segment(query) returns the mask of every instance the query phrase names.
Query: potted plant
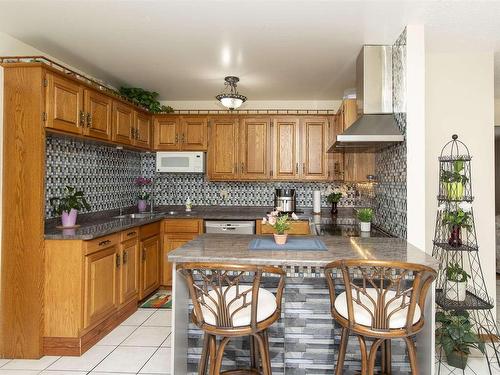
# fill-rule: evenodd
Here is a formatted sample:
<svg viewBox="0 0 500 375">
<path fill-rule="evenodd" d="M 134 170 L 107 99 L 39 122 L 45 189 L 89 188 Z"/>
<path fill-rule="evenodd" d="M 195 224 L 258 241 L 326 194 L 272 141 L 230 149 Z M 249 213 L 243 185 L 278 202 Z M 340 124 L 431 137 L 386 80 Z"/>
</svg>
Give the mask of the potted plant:
<svg viewBox="0 0 500 375">
<path fill-rule="evenodd" d="M 74 227 L 76 223 L 78 210 L 82 210 L 85 209 L 89 211 L 90 207 L 86 200 L 82 191 L 77 191 L 75 187 L 71 186 L 66 186 L 62 197 L 52 197 L 49 201 L 51 205 L 54 209 L 57 215 L 61 215 L 62 227 Z"/>
<path fill-rule="evenodd" d="M 447 362 L 451 366 L 456 367 L 461 369 L 465 369 L 471 348 L 475 348 L 479 350 L 483 353 L 485 352 L 485 345 L 472 330 L 472 325 L 469 319 L 469 314 L 465 311 L 455 312 L 457 311 L 443 312 L 441 311 L 436 313 L 436 322 L 440 325 L 436 330 L 436 344 L 440 346 L 445 353 Z"/>
<path fill-rule="evenodd" d="M 135 184 L 141 188 L 141 191 L 138 196 L 138 211 L 141 212 L 145 212 L 147 207 L 147 200 L 149 199 L 150 195 L 150 194 L 144 191 L 143 188 L 151 184 L 152 180 L 141 176 L 135 179 Z"/>
<path fill-rule="evenodd" d="M 465 300 L 466 295 L 466 291 L 467 281 L 470 276 L 458 263 L 452 263 L 447 266 L 446 271 L 446 298 L 452 300 L 460 302 Z"/>
<path fill-rule="evenodd" d="M 335 216 L 338 212 L 338 208 L 337 207 L 338 203 L 343 196 L 343 195 L 347 193 L 347 189 L 346 189 L 345 185 L 341 185 L 334 188 L 330 186 L 326 189 L 325 193 L 327 202 L 331 204 L 331 214 Z"/>
<path fill-rule="evenodd" d="M 288 234 L 284 233 L 290 228 L 289 222 L 290 218 L 287 214 L 280 214 L 281 209 L 277 208 L 261 220 L 263 225 L 267 224 L 271 226 L 275 229 L 274 237 L 275 243 L 279 245 L 283 245 L 286 243 Z M 297 214 L 293 213 L 291 215 L 291 219 L 298 220 Z"/>
<path fill-rule="evenodd" d="M 443 183 L 447 198 L 453 200 L 458 200 L 462 199 L 464 190 L 464 186 L 468 179 L 465 175 L 464 160 L 457 160 L 453 162 L 452 171 L 444 170 L 441 171 L 441 182 Z"/>
<path fill-rule="evenodd" d="M 361 232 L 370 232 L 371 230 L 371 222 L 373 218 L 373 210 L 370 208 L 364 208 L 357 211 L 357 217 L 360 222 L 360 228 Z"/>
<path fill-rule="evenodd" d="M 470 228 L 471 224 L 471 217 L 470 213 L 471 207 L 470 203 L 462 202 L 456 210 L 447 212 L 444 212 L 442 222 L 444 225 L 448 225 L 450 229 L 450 235 L 448 240 L 448 244 L 453 247 L 458 247 L 462 246 L 461 231 L 462 228 Z"/>
</svg>

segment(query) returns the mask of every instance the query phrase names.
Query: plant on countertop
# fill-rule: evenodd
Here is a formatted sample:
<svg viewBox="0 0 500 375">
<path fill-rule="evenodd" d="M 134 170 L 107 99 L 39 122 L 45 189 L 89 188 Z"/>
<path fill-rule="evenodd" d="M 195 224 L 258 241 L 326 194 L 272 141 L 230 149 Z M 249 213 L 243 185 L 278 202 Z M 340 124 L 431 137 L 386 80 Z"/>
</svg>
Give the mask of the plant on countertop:
<svg viewBox="0 0 500 375">
<path fill-rule="evenodd" d="M 341 185 L 334 188 L 333 188 L 329 185 L 325 191 L 325 193 L 327 202 L 331 204 L 334 203 L 338 203 L 342 197 L 346 194 L 347 194 L 347 189 L 345 185 Z"/>
<path fill-rule="evenodd" d="M 369 208 L 365 208 L 358 210 L 357 215 L 358 220 L 361 222 L 368 223 L 372 221 L 373 217 L 373 209 Z"/>
<path fill-rule="evenodd" d="M 161 105 L 157 99 L 159 94 L 156 92 L 152 92 L 145 90 L 141 88 L 127 87 L 121 87 L 118 92 L 123 96 L 129 99 L 135 103 L 141 106 L 147 108 L 151 112 L 155 113 L 164 112 L 169 113 L 173 112 L 173 108 L 169 106 Z"/>
<path fill-rule="evenodd" d="M 69 213 L 72 209 L 75 210 L 84 210 L 82 209 L 90 210 L 90 206 L 84 197 L 84 192 L 76 190 L 76 188 L 72 186 L 66 186 L 62 197 L 52 197 L 49 201 L 57 215 L 61 215 L 65 212 Z"/>
<path fill-rule="evenodd" d="M 436 322 L 441 325 L 435 330 L 436 338 L 436 344 L 440 346 L 444 351 L 446 355 L 448 364 L 456 368 L 464 369 L 466 365 L 468 357 L 471 348 L 477 349 L 485 354 L 485 344 L 480 339 L 472 330 L 472 325 L 470 321 L 468 312 L 464 311 L 456 312 L 458 311 L 443 312 L 441 311 L 436 313 Z"/>
<path fill-rule="evenodd" d="M 141 187 L 142 189 L 142 187 L 150 185 L 152 182 L 152 180 L 141 176 L 135 179 L 135 185 Z M 138 196 L 138 199 L 141 200 L 148 200 L 150 196 L 150 194 L 146 192 L 142 191 L 141 191 Z"/>
<path fill-rule="evenodd" d="M 261 220 L 263 224 L 267 224 L 273 227 L 278 235 L 283 235 L 290 227 L 289 221 L 290 217 L 285 214 L 280 216 L 281 208 L 277 208 Z M 296 214 L 292 212 L 291 217 L 294 220 L 299 220 Z"/>
</svg>

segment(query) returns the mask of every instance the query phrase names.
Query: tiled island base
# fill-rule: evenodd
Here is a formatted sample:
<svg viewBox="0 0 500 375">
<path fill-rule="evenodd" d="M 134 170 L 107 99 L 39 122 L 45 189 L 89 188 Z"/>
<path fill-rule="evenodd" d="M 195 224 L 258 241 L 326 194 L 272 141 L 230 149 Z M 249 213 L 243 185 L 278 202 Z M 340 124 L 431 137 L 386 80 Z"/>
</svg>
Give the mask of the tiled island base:
<svg viewBox="0 0 500 375">
<path fill-rule="evenodd" d="M 329 292 L 321 269 L 314 267 L 288 267 L 281 319 L 270 327 L 269 335 L 271 358 L 273 375 L 285 374 L 289 375 L 312 374 L 332 374 L 336 363 L 340 338 L 340 327 L 335 324 L 330 314 L 330 305 Z M 249 364 L 249 338 L 236 338 L 226 348 L 224 357 L 223 370 L 238 368 L 247 368 Z M 197 374 L 198 362 L 202 348 L 202 331 L 191 323 L 188 330 L 188 360 L 187 373 L 192 374 Z M 393 340 L 392 349 L 392 364 L 393 374 L 407 374 L 411 373 L 406 355 L 406 349 L 403 340 Z M 354 374 L 360 371 L 360 360 L 358 340 L 355 336 L 350 336 L 344 368 L 344 374 Z M 263 286 L 268 290 L 272 290 L 276 283 L 272 280 L 266 279 Z"/>
</svg>

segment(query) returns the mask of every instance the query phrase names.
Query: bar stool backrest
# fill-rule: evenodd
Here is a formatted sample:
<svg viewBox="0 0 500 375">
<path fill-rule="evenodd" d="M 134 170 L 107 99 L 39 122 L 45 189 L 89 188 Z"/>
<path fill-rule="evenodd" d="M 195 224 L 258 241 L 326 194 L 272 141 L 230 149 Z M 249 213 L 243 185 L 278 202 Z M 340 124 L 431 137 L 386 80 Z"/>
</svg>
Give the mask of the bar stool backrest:
<svg viewBox="0 0 500 375">
<path fill-rule="evenodd" d="M 335 310 L 336 286 L 345 288 L 349 326 L 353 327 L 356 323 L 354 316 L 354 302 L 371 316 L 371 323 L 370 328 L 375 331 L 390 331 L 389 321 L 395 314 L 407 308 L 406 321 L 403 328 L 410 334 L 415 323 L 414 321 L 416 306 L 420 309 L 421 314 L 420 319 L 423 323 L 426 295 L 429 288 L 436 276 L 436 272 L 429 267 L 422 265 L 409 263 L 372 260 L 340 260 L 328 264 L 325 268 L 325 275 L 329 286 L 332 315 Z"/>
<path fill-rule="evenodd" d="M 203 313 L 211 315 L 215 321 L 217 328 L 242 330 L 246 327 L 234 327 L 233 318 L 240 310 L 250 307 L 251 311 L 250 325 L 246 328 L 256 331 L 257 327 L 257 312 L 258 294 L 263 274 L 271 274 L 279 277 L 276 294 L 277 313 L 281 312 L 281 302 L 284 285 L 285 273 L 281 268 L 267 266 L 202 263 L 182 263 L 177 266 L 177 270 L 186 278 L 193 306 L 196 322 L 199 326 L 207 324 Z"/>
</svg>

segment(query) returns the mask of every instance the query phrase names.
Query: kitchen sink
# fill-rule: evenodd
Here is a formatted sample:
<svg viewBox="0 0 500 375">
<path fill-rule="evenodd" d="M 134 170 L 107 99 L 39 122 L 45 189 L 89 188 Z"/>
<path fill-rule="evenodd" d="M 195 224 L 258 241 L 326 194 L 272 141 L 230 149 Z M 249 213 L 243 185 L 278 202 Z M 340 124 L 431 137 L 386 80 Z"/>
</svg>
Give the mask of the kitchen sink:
<svg viewBox="0 0 500 375">
<path fill-rule="evenodd" d="M 131 213 L 133 214 L 128 214 L 115 216 L 112 218 L 117 219 L 139 219 L 150 218 L 155 216 L 159 214 L 157 213 Z"/>
</svg>

